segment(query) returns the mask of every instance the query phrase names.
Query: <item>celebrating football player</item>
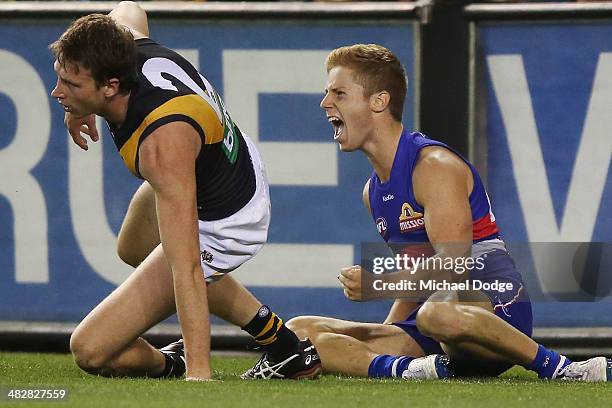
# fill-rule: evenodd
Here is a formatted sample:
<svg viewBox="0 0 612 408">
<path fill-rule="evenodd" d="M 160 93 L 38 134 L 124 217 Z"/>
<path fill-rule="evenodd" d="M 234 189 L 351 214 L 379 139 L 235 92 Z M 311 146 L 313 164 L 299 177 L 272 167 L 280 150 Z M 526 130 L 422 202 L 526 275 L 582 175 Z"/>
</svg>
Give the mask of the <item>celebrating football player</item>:
<svg viewBox="0 0 612 408">
<path fill-rule="evenodd" d="M 403 244 L 408 252 L 415 246 L 421 250 L 429 247 L 431 258 L 451 259 L 458 266 L 461 259 L 468 257 L 481 259 L 482 268 L 474 268 L 468 277 L 484 283 L 483 290 L 441 290 L 430 293 L 428 297 L 396 300 L 383 324 L 362 323 L 312 316 L 296 318 L 287 323 L 299 335 L 309 337 L 320 352 L 324 371 L 371 377 L 444 378 L 455 376 L 496 376 L 517 364 L 534 371 L 541 377 L 598 381 L 612 380 L 612 362 L 603 356 L 576 363 L 532 340 L 532 315 L 531 304 L 521 277 L 505 247 L 481 178 L 473 165 L 448 146 L 417 132 L 409 132 L 402 126 L 402 113 L 407 86 L 404 69 L 394 54 L 383 46 L 358 44 L 332 50 L 326 61 L 328 78 L 321 106 L 334 130 L 334 139 L 342 152 L 363 151 L 374 169 L 363 190 L 363 200 L 384 240 L 390 244 Z M 457 277 L 458 271 L 445 271 L 426 264 L 391 274 L 396 281 L 421 282 L 439 277 L 453 283 L 466 281 Z M 361 266 L 343 268 L 339 277 L 347 299 L 361 301 L 364 291 Z M 502 283 L 505 290 L 496 290 Z"/>
</svg>

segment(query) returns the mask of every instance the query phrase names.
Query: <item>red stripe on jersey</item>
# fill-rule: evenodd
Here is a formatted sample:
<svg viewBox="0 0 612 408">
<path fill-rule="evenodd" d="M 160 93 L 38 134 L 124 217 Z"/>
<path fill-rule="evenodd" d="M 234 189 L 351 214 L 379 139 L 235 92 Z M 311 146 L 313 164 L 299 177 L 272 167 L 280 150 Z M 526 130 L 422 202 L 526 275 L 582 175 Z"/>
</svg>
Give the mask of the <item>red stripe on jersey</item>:
<svg viewBox="0 0 612 408">
<path fill-rule="evenodd" d="M 391 247 L 394 253 L 407 256 L 415 259 L 420 257 L 424 257 L 426 258 L 435 255 L 435 250 L 430 242 L 422 242 L 420 243 L 416 242 L 414 243 L 407 243 L 403 244 L 399 243 L 392 243 Z"/>
<path fill-rule="evenodd" d="M 482 217 L 477 220 L 473 221 L 473 240 L 477 240 L 485 238 L 499 233 L 499 229 L 495 221 L 491 221 L 491 218 L 489 212 Z"/>
</svg>

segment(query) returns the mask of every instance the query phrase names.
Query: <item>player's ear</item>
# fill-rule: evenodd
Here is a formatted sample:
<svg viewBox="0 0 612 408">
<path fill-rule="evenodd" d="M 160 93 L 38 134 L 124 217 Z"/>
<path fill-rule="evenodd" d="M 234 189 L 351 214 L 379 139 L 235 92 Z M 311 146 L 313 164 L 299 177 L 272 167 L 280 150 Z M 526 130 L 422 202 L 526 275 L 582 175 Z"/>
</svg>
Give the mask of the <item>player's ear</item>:
<svg viewBox="0 0 612 408">
<path fill-rule="evenodd" d="M 374 112 L 379 113 L 384 111 L 389 105 L 391 97 L 388 91 L 381 91 L 375 93 L 370 96 L 370 107 Z"/>
<path fill-rule="evenodd" d="M 119 79 L 115 78 L 111 78 L 103 85 L 104 89 L 104 93 L 105 97 L 109 98 L 114 96 L 120 93 L 120 83 Z"/>
</svg>

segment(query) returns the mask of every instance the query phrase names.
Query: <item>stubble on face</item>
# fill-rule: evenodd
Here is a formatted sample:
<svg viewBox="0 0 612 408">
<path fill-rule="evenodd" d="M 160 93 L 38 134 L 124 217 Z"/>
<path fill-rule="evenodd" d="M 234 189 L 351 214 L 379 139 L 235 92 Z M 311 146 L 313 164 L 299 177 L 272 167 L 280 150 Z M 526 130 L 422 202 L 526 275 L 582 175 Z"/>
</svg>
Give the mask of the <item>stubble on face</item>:
<svg viewBox="0 0 612 408">
<path fill-rule="evenodd" d="M 58 84 L 52 95 L 57 92 L 56 98 L 59 104 L 63 107 L 64 111 L 72 114 L 77 117 L 84 116 L 91 113 L 96 113 L 96 107 L 100 98 L 100 88 L 92 76 L 90 70 L 84 68 L 75 63 L 55 61 L 54 68 L 58 77 Z"/>
</svg>

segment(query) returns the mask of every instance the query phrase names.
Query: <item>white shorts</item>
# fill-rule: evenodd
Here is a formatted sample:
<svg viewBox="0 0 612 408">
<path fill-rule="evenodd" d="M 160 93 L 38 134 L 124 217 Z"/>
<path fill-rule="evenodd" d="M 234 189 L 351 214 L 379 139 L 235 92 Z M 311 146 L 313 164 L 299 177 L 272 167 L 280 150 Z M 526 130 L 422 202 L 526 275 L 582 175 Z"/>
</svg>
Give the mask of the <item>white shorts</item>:
<svg viewBox="0 0 612 408">
<path fill-rule="evenodd" d="M 271 215 L 271 208 L 268 184 L 264 165 L 256 146 L 247 136 L 243 135 L 246 142 L 253 165 L 256 181 L 256 189 L 252 198 L 244 207 L 234 214 L 226 218 L 213 221 L 205 221 L 199 220 L 199 234 L 201 258 L 201 264 L 206 280 L 210 282 L 237 268 L 256 254 L 266 242 Z"/>
</svg>

